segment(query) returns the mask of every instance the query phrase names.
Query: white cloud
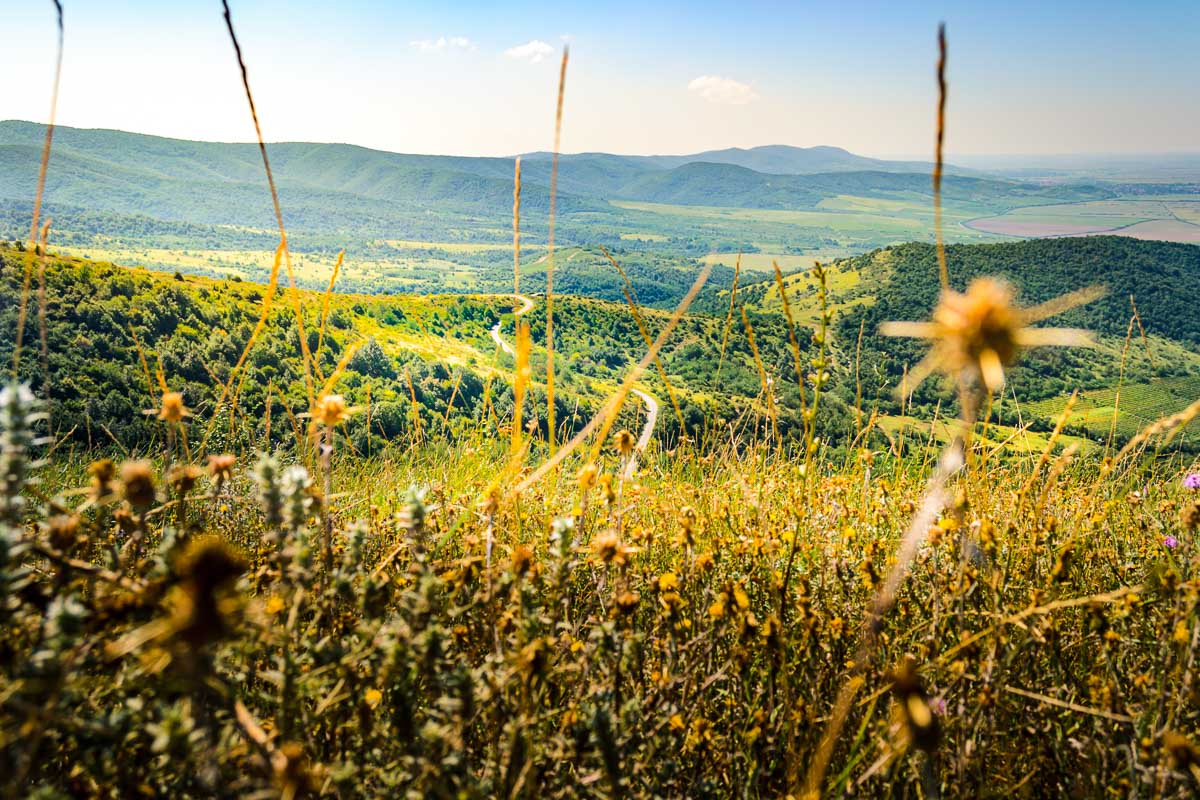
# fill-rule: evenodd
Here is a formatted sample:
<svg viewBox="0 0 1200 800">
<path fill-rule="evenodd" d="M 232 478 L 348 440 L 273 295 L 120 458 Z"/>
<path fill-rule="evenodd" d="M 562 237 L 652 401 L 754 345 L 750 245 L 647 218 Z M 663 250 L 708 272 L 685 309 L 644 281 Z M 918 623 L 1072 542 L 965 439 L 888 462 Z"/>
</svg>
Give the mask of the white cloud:
<svg viewBox="0 0 1200 800">
<path fill-rule="evenodd" d="M 700 76 L 691 81 L 688 85 L 688 90 L 710 102 L 729 105 L 745 105 L 758 100 L 759 96 L 750 85 L 728 78 L 713 76 Z"/>
<path fill-rule="evenodd" d="M 506 50 L 504 54 L 509 57 L 535 64 L 540 62 L 555 52 L 555 48 L 546 42 L 539 40 L 532 40 L 524 44 Z"/>
<path fill-rule="evenodd" d="M 446 37 L 442 36 L 435 39 L 414 40 L 410 42 L 410 46 L 422 52 L 438 52 L 448 50 L 474 50 L 475 46 L 468 38 L 459 36 Z"/>
</svg>

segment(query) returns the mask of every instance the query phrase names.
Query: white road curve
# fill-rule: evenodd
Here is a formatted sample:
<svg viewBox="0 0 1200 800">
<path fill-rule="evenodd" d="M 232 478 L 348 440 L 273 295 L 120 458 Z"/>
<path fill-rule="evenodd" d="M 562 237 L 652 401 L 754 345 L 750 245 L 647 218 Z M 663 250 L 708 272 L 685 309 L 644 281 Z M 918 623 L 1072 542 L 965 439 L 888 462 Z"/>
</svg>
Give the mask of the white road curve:
<svg viewBox="0 0 1200 800">
<path fill-rule="evenodd" d="M 631 479 L 637 468 L 637 454 L 644 452 L 649 443 L 658 419 L 660 408 L 657 399 L 640 389 L 633 388 L 629 389 L 644 403 L 647 409 L 647 417 L 635 446 L 634 453 L 629 460 L 624 473 L 626 479 Z M 497 322 L 490 330 L 491 337 L 506 354 L 515 357 L 515 352 L 512 346 L 500 333 L 501 323 Z M 521 307 L 513 312 L 515 317 L 520 317 L 533 309 L 535 304 L 530 297 L 514 293 L 513 298 L 521 302 Z"/>
<path fill-rule="evenodd" d="M 491 329 L 491 337 L 496 343 L 502 351 L 511 356 L 515 357 L 515 352 L 510 344 L 501 336 L 500 331 L 501 322 L 497 322 Z"/>
<path fill-rule="evenodd" d="M 624 474 L 626 479 L 630 479 L 636 471 L 637 465 L 637 454 L 644 452 L 649 443 L 659 415 L 659 403 L 654 397 L 645 392 L 635 388 L 631 388 L 631 392 L 639 397 L 647 408 L 647 418 L 635 447 L 634 453 L 629 460 Z"/>
<path fill-rule="evenodd" d="M 500 331 L 501 323 L 497 322 L 490 331 L 491 337 L 505 354 L 515 357 L 515 351 L 510 343 L 502 337 Z M 526 296 L 517 294 L 510 295 L 522 304 L 519 309 L 513 310 L 514 317 L 519 317 L 531 311 L 534 307 L 534 301 L 530 298 Z"/>
</svg>

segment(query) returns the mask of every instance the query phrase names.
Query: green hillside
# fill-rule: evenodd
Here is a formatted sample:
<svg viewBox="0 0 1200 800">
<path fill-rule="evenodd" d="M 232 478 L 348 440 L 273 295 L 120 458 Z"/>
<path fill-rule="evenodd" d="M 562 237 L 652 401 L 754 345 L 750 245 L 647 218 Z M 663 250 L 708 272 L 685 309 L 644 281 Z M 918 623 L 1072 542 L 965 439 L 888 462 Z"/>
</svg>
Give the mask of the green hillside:
<svg viewBox="0 0 1200 800">
<path fill-rule="evenodd" d="M 97 439 L 145 440 L 155 428 L 140 412 L 153 404 L 157 381 L 142 368 L 138 341 L 152 373 L 160 361 L 167 381 L 198 407 L 213 411 L 261 311 L 265 287 L 247 281 L 166 275 L 74 258 L 54 257 L 47 274 L 51 397 L 59 418 L 83 421 L 74 436 Z M 1086 283 L 1098 258 L 1121 268 L 1121 279 L 1106 298 L 1063 319 L 1099 331 L 1099 346 L 1092 350 L 1043 350 L 1028 355 L 1010 376 L 1016 402 L 1004 401 L 996 410 L 1000 421 L 1046 431 L 1072 389 L 1112 392 L 1124 368 L 1125 393 L 1116 434 L 1126 439 L 1153 418 L 1178 410 L 1200 373 L 1188 291 L 1165 291 L 1195 275 L 1198 248 L 1100 238 L 952 248 L 950 254 L 955 283 L 984 268 L 1012 278 L 1030 303 Z M 374 435 L 382 437 L 413 434 L 413 393 L 423 427 L 457 425 L 459 431 L 511 413 L 512 358 L 499 350 L 490 332 L 496 323 L 511 341 L 513 301 L 502 286 L 494 294 L 403 296 L 333 294 L 324 338 L 319 334 L 323 294 L 300 291 L 308 342 L 324 375 L 332 374 L 347 349 L 361 347 L 337 387 L 355 402 L 380 404 Z M 658 370 L 647 371 L 641 383 L 664 402 L 659 433 L 670 440 L 683 428 L 692 436 L 704 435 L 705 419 L 721 418 L 754 428 L 772 422 L 785 437 L 801 429 L 800 402 L 787 331 L 773 282 L 742 285 L 738 305 L 747 307 L 764 373 L 775 388 L 774 408 L 765 402 L 759 369 L 739 314 L 735 314 L 720 358 L 729 294 L 714 277 L 712 293 L 682 320 L 660 357 L 681 412 L 677 416 Z M 920 355 L 920 344 L 876 336 L 879 320 L 925 317 L 937 289 L 928 247 L 906 245 L 832 264 L 826 284 L 834 317 L 831 375 L 818 426 L 833 443 L 853 434 L 856 402 L 868 413 L 901 414 L 891 390 Z M 569 434 L 610 393 L 646 346 L 625 302 L 576 296 L 604 289 L 566 279 L 555 304 L 557 416 Z M 272 394 L 276 414 L 303 413 L 308 403 L 290 292 L 278 289 L 267 325 L 247 363 L 237 419 L 224 430 L 241 442 L 263 434 L 267 393 Z M 818 321 L 817 286 L 812 274 L 800 273 L 786 280 L 804 359 L 812 357 L 810 338 Z M 1 322 L 14 329 L 25 253 L 3 251 Z M 684 289 L 641 278 L 667 274 L 650 261 L 629 272 L 641 300 L 662 302 Z M 953 407 L 952 395 L 930 381 L 916 393 L 904 419 L 930 418 L 938 405 Z M 1122 356 L 1129 288 L 1134 290 L 1149 334 L 1148 349 L 1138 336 Z M 531 314 L 534 373 L 544 374 L 544 303 L 536 296 Z M 1095 423 L 1112 405 L 1089 393 L 1083 405 L 1103 410 L 1071 421 L 1071 430 L 1091 437 L 1108 432 Z M 525 416 L 544 422 L 544 390 L 536 385 Z M 42 379 L 40 360 L 28 351 L 22 371 L 36 383 Z M 645 308 L 650 336 L 666 323 L 666 312 Z M 569 249 L 563 259 L 590 260 L 598 272 L 601 254 Z M 361 416 L 352 423 L 360 446 L 366 446 L 366 422 Z M 31 314 L 24 338 L 36 343 L 39 329 Z M 533 258 L 524 279 L 534 286 L 540 265 Z M 1028 262 L 1058 265 L 1030 272 L 1020 267 Z M 0 342 L 0 358 L 9 358 L 12 342 Z M 861 353 L 856 352 L 859 324 L 864 332 Z"/>
<path fill-rule="evenodd" d="M 1093 350 L 1046 348 L 1031 352 L 1012 373 L 1011 387 L 1021 401 L 1060 399 L 1032 410 L 1053 418 L 1063 396 L 1074 389 L 1108 389 L 1117 383 L 1134 300 L 1149 340 L 1144 341 L 1136 327 L 1125 357 L 1125 382 L 1152 387 L 1155 380 L 1200 375 L 1200 317 L 1195 311 L 1200 301 L 1200 247 L 1105 236 L 948 247 L 947 258 L 953 285 L 961 289 L 975 276 L 1001 276 L 1017 287 L 1022 305 L 1033 305 L 1086 286 L 1105 284 L 1108 295 L 1086 306 L 1054 318 L 1043 324 L 1082 327 L 1099 333 L 1099 346 Z M 845 305 L 837 330 L 844 349 L 856 340 L 860 326 L 865 332 L 861 367 L 865 392 L 887 406 L 891 391 L 902 379 L 904 367 L 918 362 L 925 346 L 912 340 L 883 338 L 871 335 L 884 320 L 917 320 L 927 318 L 938 294 L 936 255 L 933 247 L 915 242 L 840 263 L 835 273 L 855 276 L 837 299 Z M 937 404 L 951 402 L 952 396 L 930 381 L 916 392 L 913 402 L 929 411 Z M 1161 401 L 1151 413 L 1167 414 L 1188 405 L 1169 393 L 1160 392 Z M 1140 425 L 1138 416 L 1121 425 L 1123 434 Z M 1010 408 L 1014 420 L 1020 409 Z"/>
<path fill-rule="evenodd" d="M 267 424 L 267 399 L 271 397 L 276 435 L 291 436 L 289 417 L 309 409 L 293 301 L 283 278 L 263 330 L 236 380 L 240 388 L 233 420 L 220 400 L 261 314 L 266 287 L 247 282 L 167 275 L 56 255 L 48 259 L 47 286 L 49 397 L 59 433 L 100 446 L 114 437 L 125 443 L 146 442 L 157 427 L 142 411 L 157 403 L 159 364 L 166 383 L 206 416 L 221 416 L 215 433 L 232 448 L 263 437 Z M 354 351 L 335 389 L 357 405 L 374 404 L 372 434 L 381 440 L 445 427 L 460 435 L 511 415 L 514 360 L 499 349 L 490 331 L 498 323 L 510 343 L 513 335 L 512 295 L 379 296 L 331 294 L 324 337 L 320 334 L 323 294 L 299 291 L 309 349 L 323 376 L 332 376 L 347 353 Z M 706 415 L 733 420 L 753 409 L 762 387 L 749 340 L 740 324 L 730 331 L 720 377 L 716 374 L 723 331 L 719 317 L 686 315 L 659 356 L 681 412 L 676 416 L 667 386 L 653 369 L 639 383 L 662 400 L 663 412 L 658 428 L 666 441 L 679 437 L 681 416 L 689 435 L 701 435 Z M 555 300 L 556 411 L 561 437 L 582 425 L 608 396 L 646 348 L 626 304 L 563 295 Z M 0 249 L 0 325 L 15 331 L 25 253 Z M 753 317 L 758 351 L 769 364 L 791 363 L 790 347 L 782 320 L 772 314 Z M 41 387 L 45 376 L 38 351 L 39 326 L 32 312 L 27 321 L 22 376 Z M 531 361 L 535 376 L 545 374 L 545 305 L 534 297 L 535 307 L 527 316 L 535 343 Z M 784 434 L 800 427 L 798 389 L 787 387 L 778 423 Z M 847 431 L 849 415 L 839 400 L 829 400 L 820 422 L 833 434 Z M 545 435 L 545 390 L 536 377 L 524 418 L 538 420 Z M 358 415 L 350 429 L 357 447 L 367 447 L 367 416 Z M 667 321 L 666 313 L 646 308 L 644 321 L 652 337 Z M 644 409 L 631 400 L 625 411 L 631 429 Z M 0 338 L 0 359 L 12 360 L 13 337 Z M 807 352 L 808 332 L 799 332 Z"/>
</svg>

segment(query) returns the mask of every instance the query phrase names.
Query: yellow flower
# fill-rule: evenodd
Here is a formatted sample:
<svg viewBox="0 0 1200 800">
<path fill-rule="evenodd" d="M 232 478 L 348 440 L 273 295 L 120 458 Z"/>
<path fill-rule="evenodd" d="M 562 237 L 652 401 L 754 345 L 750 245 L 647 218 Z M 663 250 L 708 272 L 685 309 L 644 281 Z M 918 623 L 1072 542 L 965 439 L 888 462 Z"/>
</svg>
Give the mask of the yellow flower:
<svg viewBox="0 0 1200 800">
<path fill-rule="evenodd" d="M 271 595 L 266 602 L 266 612 L 272 615 L 276 615 L 283 611 L 285 607 L 285 601 L 278 595 Z"/>
<path fill-rule="evenodd" d="M 711 605 L 708 611 L 709 617 L 715 620 L 723 618 L 725 616 L 726 610 L 725 605 L 723 601 L 718 600 Z"/>
<path fill-rule="evenodd" d="M 157 412 L 158 419 L 173 423 L 178 423 L 191 414 L 190 410 L 185 406 L 182 393 L 167 391 L 162 394 L 160 407 Z M 152 410 L 146 413 L 154 413 Z"/>
<path fill-rule="evenodd" d="M 666 572 L 658 577 L 657 584 L 660 592 L 665 592 L 677 590 L 679 584 L 677 576 L 672 572 Z"/>
<path fill-rule="evenodd" d="M 614 437 L 617 451 L 623 456 L 627 456 L 632 452 L 635 442 L 633 435 L 627 430 L 621 430 Z"/>
<path fill-rule="evenodd" d="M 374 709 L 382 702 L 383 696 L 381 691 L 375 688 L 371 688 L 366 691 L 364 695 L 364 699 L 367 705 L 372 709 Z"/>
<path fill-rule="evenodd" d="M 1089 333 L 1078 329 L 1054 328 L 1030 328 L 1032 324 L 1094 300 L 1104 294 L 1103 287 L 1089 287 L 1030 308 L 1016 307 L 1014 291 L 1009 285 L 995 278 L 976 278 L 965 293 L 944 289 L 929 322 L 885 322 L 879 330 L 885 335 L 932 339 L 933 346 L 930 352 L 910 373 L 902 392 L 911 391 L 935 370 L 966 380 L 980 380 L 988 391 L 995 391 L 1004 385 L 1004 368 L 1014 362 L 1021 349 L 1040 346 L 1090 346 L 1093 342 Z"/>
<path fill-rule="evenodd" d="M 317 423 L 326 427 L 334 427 L 348 419 L 353 410 L 346 405 L 343 395 L 322 395 L 317 401 L 311 412 L 311 416 Z"/>
<path fill-rule="evenodd" d="M 686 727 L 684 720 L 680 714 L 676 713 L 669 718 L 669 726 L 672 731 L 683 731 Z"/>
<path fill-rule="evenodd" d="M 590 490 L 596 483 L 598 473 L 598 469 L 594 463 L 589 463 L 580 469 L 577 475 L 577 481 L 581 490 L 586 491 Z"/>
</svg>

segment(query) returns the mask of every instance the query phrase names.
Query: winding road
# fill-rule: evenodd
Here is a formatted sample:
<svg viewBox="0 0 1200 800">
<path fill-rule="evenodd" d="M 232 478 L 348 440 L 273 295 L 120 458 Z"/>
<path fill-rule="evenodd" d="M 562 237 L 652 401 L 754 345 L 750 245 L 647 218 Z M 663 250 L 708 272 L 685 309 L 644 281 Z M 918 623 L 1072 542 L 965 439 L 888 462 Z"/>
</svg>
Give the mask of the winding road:
<svg viewBox="0 0 1200 800">
<path fill-rule="evenodd" d="M 491 337 L 501 349 L 502 351 L 511 356 L 515 357 L 515 352 L 512 346 L 501 336 L 500 332 L 501 322 L 498 321 L 491 329 Z M 512 297 L 522 303 L 520 309 L 515 309 L 513 313 L 515 317 L 519 317 L 531 311 L 534 307 L 534 303 L 532 299 L 526 296 L 518 294 L 513 294 Z"/>
<path fill-rule="evenodd" d="M 643 391 L 632 387 L 631 392 L 639 397 L 647 407 L 647 418 L 635 447 L 634 453 L 626 466 L 624 475 L 627 480 L 632 477 L 637 467 L 637 454 L 643 452 L 648 445 L 659 415 L 659 403 L 654 397 Z"/>
<path fill-rule="evenodd" d="M 637 467 L 637 454 L 644 452 L 649 443 L 659 416 L 659 401 L 651 395 L 637 388 L 631 388 L 630 391 L 644 403 L 647 409 L 647 418 L 635 446 L 634 454 L 629 460 L 624 473 L 625 479 L 631 479 Z M 511 344 L 500 333 L 501 323 L 497 322 L 490 330 L 491 337 L 502 351 L 515 358 L 515 351 Z M 533 309 L 535 304 L 530 297 L 514 293 L 510 296 L 522 303 L 521 307 L 513 311 L 514 317 L 520 317 Z"/>
</svg>

